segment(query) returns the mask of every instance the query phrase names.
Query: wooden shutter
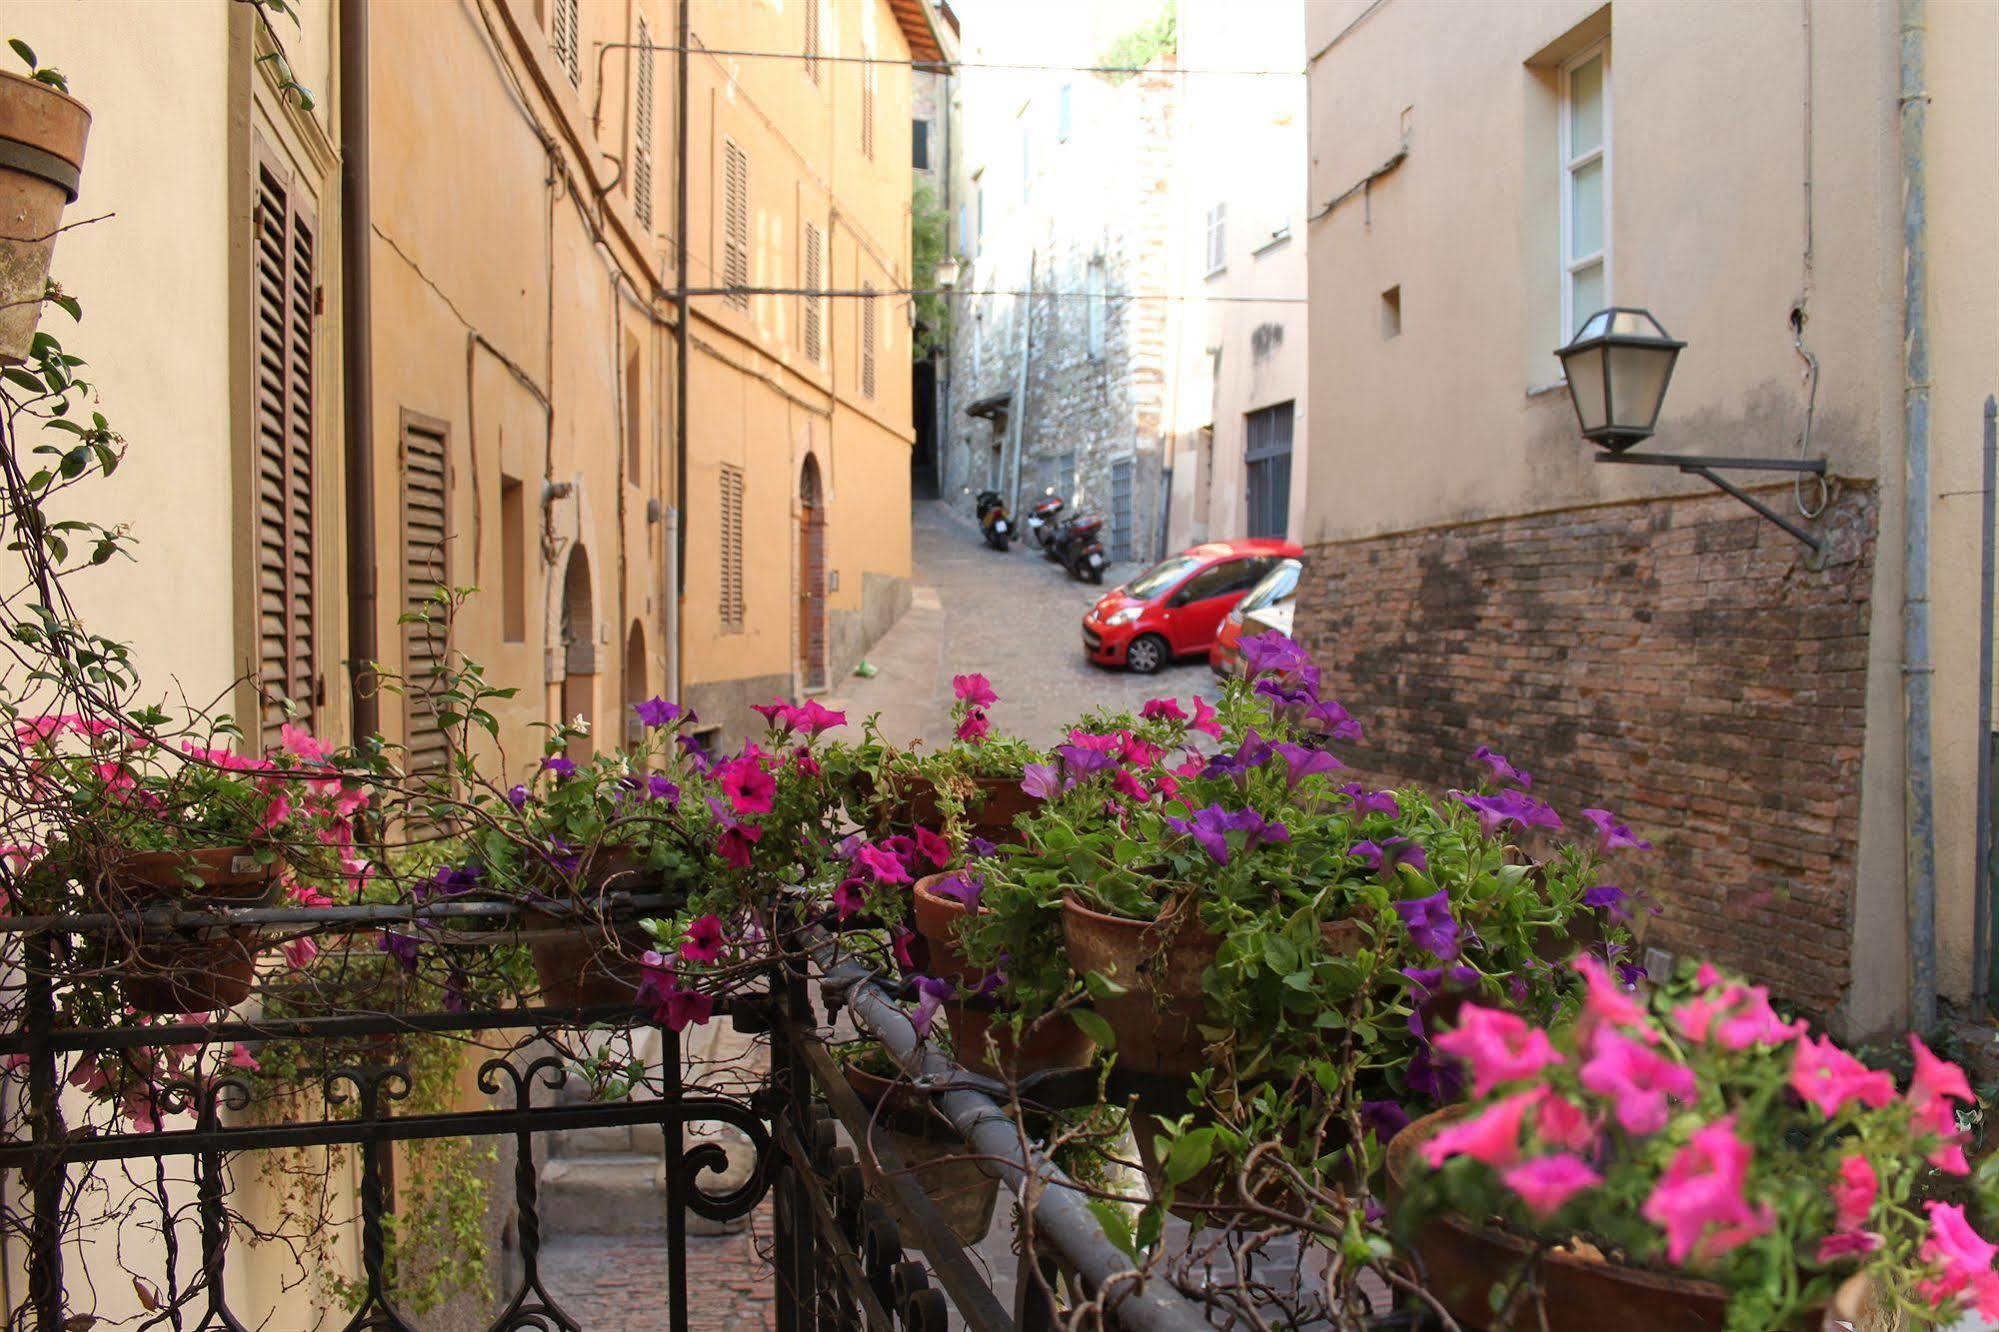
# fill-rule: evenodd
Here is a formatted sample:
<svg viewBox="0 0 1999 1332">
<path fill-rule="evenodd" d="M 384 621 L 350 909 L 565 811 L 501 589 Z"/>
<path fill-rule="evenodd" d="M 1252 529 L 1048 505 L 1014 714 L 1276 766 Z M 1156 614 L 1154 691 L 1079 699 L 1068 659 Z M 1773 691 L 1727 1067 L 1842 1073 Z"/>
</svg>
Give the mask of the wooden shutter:
<svg viewBox="0 0 1999 1332">
<path fill-rule="evenodd" d="M 654 62 L 648 26 L 641 16 L 637 25 L 637 38 L 640 49 L 636 52 L 637 61 L 633 187 L 634 215 L 639 224 L 649 232 L 653 222 L 653 198 Z"/>
<path fill-rule="evenodd" d="M 821 5 L 824 0 L 804 0 L 805 22 L 804 51 L 806 72 L 815 84 L 820 81 L 821 73 L 820 57 L 822 53 L 821 18 Z"/>
<path fill-rule="evenodd" d="M 749 257 L 749 220 L 747 155 L 734 141 L 724 139 L 724 241 L 723 274 L 724 285 L 732 289 L 725 298 L 730 304 L 742 309 L 748 309 Z"/>
<path fill-rule="evenodd" d="M 427 692 L 436 687 L 435 671 L 446 664 L 449 645 L 444 609 L 434 595 L 449 586 L 447 547 L 449 529 L 447 428 L 443 422 L 405 412 L 402 419 L 401 448 L 403 544 L 402 561 L 402 613 L 412 619 L 404 624 L 405 721 L 409 768 L 413 772 L 438 772 L 446 768 L 449 748 Z M 415 616 L 427 616 L 429 623 L 417 622 Z"/>
<path fill-rule="evenodd" d="M 871 160 L 875 157 L 875 112 L 876 90 L 876 66 L 871 63 L 864 66 L 861 90 L 861 137 L 863 154 Z M 870 52 L 869 59 L 873 58 Z"/>
<path fill-rule="evenodd" d="M 320 698 L 315 649 L 316 592 L 313 557 L 315 359 L 315 236 L 313 218 L 302 208 L 290 178 L 266 158 L 259 161 L 254 223 L 254 325 L 256 340 L 255 414 L 260 718 L 266 737 L 272 739 L 287 715 L 283 700 L 292 700 L 304 725 L 313 725 Z"/>
<path fill-rule="evenodd" d="M 804 250 L 804 285 L 806 289 L 802 323 L 805 356 L 816 365 L 821 360 L 822 340 L 822 299 L 819 294 L 822 284 L 822 236 L 816 225 L 808 222 L 805 227 Z"/>
<path fill-rule="evenodd" d="M 555 0 L 551 21 L 551 47 L 574 86 L 580 87 L 580 0 Z"/>
<path fill-rule="evenodd" d="M 741 468 L 723 463 L 720 469 L 719 616 L 724 632 L 740 632 L 744 628 L 745 608 L 743 557 L 744 524 L 744 474 Z"/>
<path fill-rule="evenodd" d="M 861 299 L 861 388 L 863 395 L 872 398 L 876 392 L 876 345 L 878 336 L 877 299 L 871 284 L 863 283 L 863 295 Z"/>
</svg>

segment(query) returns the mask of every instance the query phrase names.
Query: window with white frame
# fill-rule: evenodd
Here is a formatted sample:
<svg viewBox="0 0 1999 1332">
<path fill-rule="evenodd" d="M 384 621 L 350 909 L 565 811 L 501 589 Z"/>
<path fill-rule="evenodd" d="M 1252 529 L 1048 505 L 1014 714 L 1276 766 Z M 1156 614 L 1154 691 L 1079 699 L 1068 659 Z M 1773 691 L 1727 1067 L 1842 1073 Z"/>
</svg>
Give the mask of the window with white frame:
<svg viewBox="0 0 1999 1332">
<path fill-rule="evenodd" d="M 1560 76 L 1561 240 L 1561 297 L 1562 337 L 1567 340 L 1585 318 L 1612 303 L 1609 275 L 1610 240 L 1611 160 L 1610 44 L 1607 38 L 1563 63 Z"/>
<path fill-rule="evenodd" d="M 1209 276 L 1222 271 L 1226 263 L 1226 202 L 1217 202 L 1208 211 L 1206 217 L 1206 270 Z"/>
</svg>

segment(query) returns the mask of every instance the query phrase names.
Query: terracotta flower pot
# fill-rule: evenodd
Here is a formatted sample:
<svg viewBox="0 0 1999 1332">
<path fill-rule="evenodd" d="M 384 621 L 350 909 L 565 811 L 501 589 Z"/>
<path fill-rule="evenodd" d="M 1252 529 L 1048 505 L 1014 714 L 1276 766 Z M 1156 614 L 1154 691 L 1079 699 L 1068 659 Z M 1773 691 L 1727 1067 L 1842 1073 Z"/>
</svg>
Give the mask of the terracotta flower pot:
<svg viewBox="0 0 1999 1332">
<path fill-rule="evenodd" d="M 0 70 L 0 362 L 19 361 L 27 355 L 40 318 L 42 300 L 64 208 L 76 199 L 91 116 L 85 105 L 42 82 Z"/>
<path fill-rule="evenodd" d="M 1111 916 L 1092 910 L 1072 895 L 1064 899 L 1063 924 L 1070 965 L 1078 974 L 1096 972 L 1126 988 L 1123 994 L 1097 999 L 1092 1006 L 1117 1035 L 1116 1051 L 1121 1068 L 1140 1073 L 1186 1075 L 1208 1066 L 1198 1026 L 1206 1014 L 1202 974 L 1216 959 L 1220 941 L 1190 912 L 1183 921 L 1176 909 L 1151 922 Z"/>
<path fill-rule="evenodd" d="M 877 1125 L 960 1243 L 969 1246 L 983 1238 L 991 1227 L 999 1192 L 999 1179 L 986 1174 L 970 1156 L 971 1151 L 943 1117 L 930 1109 L 926 1097 L 906 1082 L 898 1082 L 850 1065 L 844 1070 L 848 1084 L 869 1111 L 877 1112 Z M 921 1247 L 919 1237 L 904 1228 L 902 1243 L 912 1251 Z M 868 1191 L 879 1196 L 882 1184 L 869 1169 Z M 858 1152 L 865 1165 L 870 1155 Z"/>
<path fill-rule="evenodd" d="M 658 890 L 659 883 L 633 855 L 623 851 L 599 853 L 576 879 L 576 904 L 585 914 L 561 917 L 529 911 L 521 920 L 544 1003 L 553 1007 L 576 1007 L 600 1004 L 629 1004 L 634 1002 L 644 973 L 640 958 L 654 944 L 635 920 L 613 924 L 600 914 L 605 895 L 619 891 L 638 893 Z"/>
<path fill-rule="evenodd" d="M 1716 1283 L 1683 1274 L 1636 1268 L 1557 1250 L 1539 1253 L 1540 1301 L 1522 1300 L 1508 1322 L 1494 1322 L 1489 1296 L 1495 1285 L 1515 1281 L 1523 1265 L 1534 1261 L 1538 1246 L 1521 1235 L 1475 1225 L 1461 1217 L 1445 1215 L 1426 1222 L 1416 1236 L 1416 1247 L 1428 1273 L 1427 1289 L 1459 1320 L 1497 1332 L 1509 1329 L 1617 1328 L 1637 1332 L 1717 1332 L 1726 1325 L 1727 1289 Z M 1427 1168 L 1419 1155 L 1422 1144 L 1467 1109 L 1459 1105 L 1429 1114 L 1408 1125 L 1390 1142 L 1386 1161 L 1391 1195 L 1402 1195 Z M 1800 1329 L 1819 1325 L 1814 1315 L 1795 1324 Z"/>
<path fill-rule="evenodd" d="M 114 965 L 125 1002 L 140 1013 L 166 1015 L 224 1010 L 243 1002 L 251 988 L 261 947 L 255 926 L 202 926 L 182 930 L 140 931 L 129 937 L 114 933 L 105 936 L 106 946 L 128 948 L 124 961 Z M 275 898 L 278 865 L 259 863 L 248 846 L 130 854 L 111 861 L 105 876 L 117 908 L 137 909 L 176 900 L 191 908 L 266 906 Z"/>
<path fill-rule="evenodd" d="M 1019 836 L 1013 826 L 1015 818 L 1037 807 L 1043 802 L 1021 790 L 1019 777 L 970 777 L 975 792 L 966 799 L 962 823 L 967 831 L 993 842 L 1017 841 Z M 933 784 L 926 781 L 895 790 L 894 797 L 877 804 L 880 830 L 887 833 L 909 833 L 915 826 L 939 830 L 945 822 L 939 794 Z M 877 798 L 873 782 L 863 779 L 859 784 L 861 799 L 872 801 Z"/>
<path fill-rule="evenodd" d="M 932 889 L 951 875 L 940 873 L 918 878 L 911 888 L 915 929 L 928 945 L 928 974 L 940 979 L 948 979 L 967 989 L 976 987 L 985 975 L 971 966 L 957 940 L 957 925 L 968 913 L 966 906 L 954 898 L 939 895 Z"/>
</svg>

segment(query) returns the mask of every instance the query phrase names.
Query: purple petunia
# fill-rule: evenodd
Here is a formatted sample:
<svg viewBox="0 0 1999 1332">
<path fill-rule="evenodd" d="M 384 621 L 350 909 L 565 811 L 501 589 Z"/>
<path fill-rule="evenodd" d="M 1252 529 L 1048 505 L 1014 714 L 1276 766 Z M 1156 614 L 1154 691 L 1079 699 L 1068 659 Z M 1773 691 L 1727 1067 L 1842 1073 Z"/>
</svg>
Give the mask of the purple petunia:
<svg viewBox="0 0 1999 1332">
<path fill-rule="evenodd" d="M 419 940 L 414 936 L 385 929 L 377 938 L 377 949 L 390 956 L 404 972 L 414 974 L 418 966 Z"/>
<path fill-rule="evenodd" d="M 920 1036 L 926 1035 L 943 1001 L 952 997 L 957 989 L 951 980 L 918 975 L 914 980 L 918 995 L 918 1005 L 912 1017 L 912 1025 Z"/>
<path fill-rule="evenodd" d="M 1300 671 L 1310 666 L 1310 660 L 1304 649 L 1292 639 L 1282 633 L 1272 630 L 1241 639 L 1238 646 L 1243 658 L 1245 672 L 1251 679 L 1268 674 L 1284 674 Z"/>
<path fill-rule="evenodd" d="M 1441 960 L 1449 961 L 1457 957 L 1459 950 L 1459 927 L 1451 912 L 1448 891 L 1440 890 L 1429 897 L 1401 900 L 1394 903 L 1394 908 L 1403 921 L 1414 944 Z"/>
<path fill-rule="evenodd" d="M 1451 796 L 1476 814 L 1486 835 L 1492 836 L 1509 823 L 1516 823 L 1525 828 L 1542 828 L 1559 832 L 1563 826 L 1561 819 L 1550 805 L 1520 791 L 1509 789 L 1490 795 L 1482 795 L 1458 791 L 1450 792 Z"/>
<path fill-rule="evenodd" d="M 1614 917 L 1621 919 L 1628 918 L 1628 911 L 1623 905 L 1629 895 L 1622 888 L 1608 884 L 1599 884 L 1588 889 L 1582 894 L 1581 903 L 1586 907 L 1605 911 Z"/>
<path fill-rule="evenodd" d="M 967 838 L 966 847 L 966 854 L 969 859 L 981 859 L 994 855 L 998 848 L 995 843 L 976 835 L 972 835 Z"/>
<path fill-rule="evenodd" d="M 648 779 L 648 798 L 664 801 L 672 806 L 678 806 L 680 795 L 680 787 L 666 777 L 654 775 Z"/>
<path fill-rule="evenodd" d="M 542 852 L 543 857 L 547 864 L 559 873 L 566 876 L 578 873 L 581 867 L 582 857 L 578 849 L 557 838 L 551 838 L 547 846 Z"/>
<path fill-rule="evenodd" d="M 1064 790 L 1070 789 L 1116 766 L 1116 761 L 1112 755 L 1099 748 L 1080 743 L 1070 743 L 1056 747 L 1054 753 L 1061 760 Z"/>
<path fill-rule="evenodd" d="M 670 725 L 684 715 L 684 711 L 678 704 L 666 701 L 661 696 L 633 704 L 633 710 L 638 720 L 647 727 L 656 729 Z"/>
<path fill-rule="evenodd" d="M 1370 840 L 1357 843 L 1350 848 L 1350 854 L 1360 860 L 1376 873 L 1391 872 L 1400 864 L 1409 864 L 1420 873 L 1428 873 L 1427 853 L 1421 845 L 1406 837 L 1393 836 L 1380 843 Z"/>
<path fill-rule="evenodd" d="M 446 866 L 439 869 L 431 876 L 413 887 L 413 895 L 418 902 L 436 898 L 455 897 L 478 888 L 482 880 L 482 867 L 475 863 L 460 867 Z"/>
<path fill-rule="evenodd" d="M 1289 842 L 1290 836 L 1287 826 L 1277 821 L 1267 821 L 1256 810 L 1228 811 L 1219 806 L 1210 805 L 1197 810 L 1190 821 L 1168 816 L 1165 821 L 1174 831 L 1191 837 L 1220 865 L 1227 865 L 1229 858 L 1228 833 L 1240 831 L 1244 834 L 1243 849 L 1245 853 L 1262 843 Z"/>
<path fill-rule="evenodd" d="M 540 767 L 560 779 L 573 776 L 576 771 L 576 764 L 564 755 L 543 757 Z"/>
<path fill-rule="evenodd" d="M 1401 812 L 1396 796 L 1391 791 L 1370 791 L 1358 782 L 1345 784 L 1340 791 L 1352 800 L 1354 813 L 1363 816 L 1370 814 L 1383 814 L 1397 818 Z"/>
<path fill-rule="evenodd" d="M 682 733 L 676 737 L 676 742 L 696 772 L 703 776 L 708 776 L 713 773 L 716 763 L 716 756 L 711 753 L 702 741 L 694 736 Z"/>
<path fill-rule="evenodd" d="M 1202 774 L 1206 778 L 1225 776 L 1244 777 L 1251 771 L 1266 764 L 1278 750 L 1253 729 L 1248 730 L 1240 746 L 1231 753 L 1216 755 L 1209 760 Z"/>
<path fill-rule="evenodd" d="M 1376 1141 L 1386 1143 L 1411 1122 L 1410 1116 L 1397 1101 L 1390 1100 L 1370 1100 L 1361 1102 L 1360 1116 L 1364 1126 L 1373 1131 Z"/>
<path fill-rule="evenodd" d="M 951 874 L 940 880 L 932 890 L 938 896 L 957 901 L 969 910 L 977 910 L 985 885 L 981 876 L 960 871 Z"/>
<path fill-rule="evenodd" d="M 514 810 L 519 811 L 528 803 L 531 794 L 528 787 L 524 785 L 516 784 L 508 790 L 505 797 L 507 802 Z"/>
<path fill-rule="evenodd" d="M 1510 782 L 1524 788 L 1531 786 L 1532 780 L 1529 774 L 1517 768 L 1504 756 L 1481 744 L 1471 756 L 1473 762 L 1487 766 L 1495 780 L 1503 783 Z"/>
<path fill-rule="evenodd" d="M 1652 843 L 1637 836 L 1628 825 L 1617 820 L 1609 811 L 1601 809 L 1583 809 L 1582 815 L 1596 826 L 1600 836 L 1601 848 L 1606 852 L 1622 848 L 1649 851 L 1653 849 Z"/>
<path fill-rule="evenodd" d="M 1337 757 L 1321 749 L 1285 742 L 1274 745 L 1274 749 L 1287 765 L 1287 785 L 1294 788 L 1302 781 L 1310 777 L 1342 770 L 1345 766 Z"/>
<path fill-rule="evenodd" d="M 1456 1101 L 1463 1089 L 1464 1078 L 1461 1066 L 1447 1057 L 1439 1058 L 1426 1042 L 1418 1046 L 1411 1056 L 1405 1072 L 1404 1082 L 1408 1089 L 1425 1096 L 1435 1103 L 1446 1104 Z"/>
</svg>

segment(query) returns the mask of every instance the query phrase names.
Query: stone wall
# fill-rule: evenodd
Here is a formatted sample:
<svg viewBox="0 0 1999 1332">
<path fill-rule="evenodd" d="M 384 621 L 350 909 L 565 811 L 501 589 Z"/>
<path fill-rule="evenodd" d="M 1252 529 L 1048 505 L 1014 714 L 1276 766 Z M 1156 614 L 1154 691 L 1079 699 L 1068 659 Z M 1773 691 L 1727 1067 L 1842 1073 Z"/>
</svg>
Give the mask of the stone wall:
<svg viewBox="0 0 1999 1332">
<path fill-rule="evenodd" d="M 1297 635 L 1325 669 L 1327 692 L 1342 699 L 1368 731 L 1352 759 L 1379 777 L 1443 789 L 1470 781 L 1469 752 L 1488 743 L 1534 775 L 1534 793 L 1553 801 L 1578 837 L 1592 833 L 1579 810 L 1606 806 L 1658 847 L 1652 857 L 1618 853 L 1615 882 L 1648 892 L 1658 913 L 1638 912 L 1647 945 L 1744 971 L 1812 1011 L 1831 1011 L 1848 988 L 1877 496 L 1871 485 L 1851 483 L 1822 523 L 1835 552 L 1820 572 L 1809 568 L 1804 547 L 1724 495 L 1600 506 L 1450 526 L 1312 547 L 1298 601 Z"/>
</svg>

